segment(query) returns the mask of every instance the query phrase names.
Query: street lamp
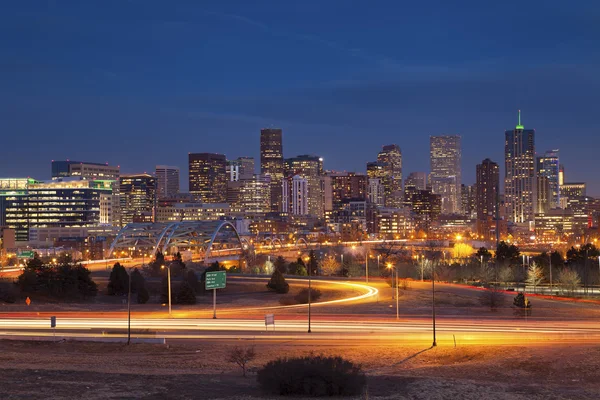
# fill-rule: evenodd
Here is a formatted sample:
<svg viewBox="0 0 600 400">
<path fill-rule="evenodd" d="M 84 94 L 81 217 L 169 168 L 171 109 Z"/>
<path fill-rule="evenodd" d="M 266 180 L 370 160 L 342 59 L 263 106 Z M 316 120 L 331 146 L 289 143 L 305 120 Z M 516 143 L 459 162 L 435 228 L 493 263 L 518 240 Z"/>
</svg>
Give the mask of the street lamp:
<svg viewBox="0 0 600 400">
<path fill-rule="evenodd" d="M 170 268 L 169 266 L 161 265 L 161 269 L 165 269 L 166 268 L 168 272 L 168 299 L 169 313 L 169 317 L 172 317 L 172 313 L 171 296 L 171 277 Z"/>
<path fill-rule="evenodd" d="M 129 268 L 128 279 L 128 334 L 127 345 L 131 344 L 130 343 L 131 333 L 131 323 L 130 325 L 131 319 L 131 280 L 132 282 L 131 268 Z"/>
<path fill-rule="evenodd" d="M 432 261 L 432 312 L 433 334 L 433 340 L 432 347 L 436 347 L 437 346 L 436 339 L 436 328 L 435 315 L 436 317 L 435 310 L 435 265 Z"/>
<path fill-rule="evenodd" d="M 311 271 L 312 267 L 310 262 L 307 269 L 308 271 L 308 329 L 307 333 L 311 333 L 311 282 Z"/>
<path fill-rule="evenodd" d="M 368 258 L 369 254 L 367 250 L 365 253 L 365 262 L 366 278 L 366 282 L 367 284 L 369 279 L 368 264 Z"/>
<path fill-rule="evenodd" d="M 396 318 L 398 321 L 399 317 L 399 303 L 398 286 L 396 281 Z M 394 270 L 396 270 L 396 280 L 398 276 L 397 268 L 390 263 L 388 263 L 386 267 L 392 271 L 392 280 L 394 275 Z M 393 288 L 393 279 L 392 282 L 392 290 Z"/>
</svg>

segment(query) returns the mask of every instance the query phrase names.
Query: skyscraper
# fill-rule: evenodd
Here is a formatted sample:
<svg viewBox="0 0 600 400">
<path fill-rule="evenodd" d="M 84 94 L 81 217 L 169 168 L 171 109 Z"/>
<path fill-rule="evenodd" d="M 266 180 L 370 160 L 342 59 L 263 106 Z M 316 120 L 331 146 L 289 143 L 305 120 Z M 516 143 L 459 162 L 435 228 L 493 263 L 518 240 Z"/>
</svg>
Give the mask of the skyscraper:
<svg viewBox="0 0 600 400">
<path fill-rule="evenodd" d="M 535 130 L 525 130 L 521 123 L 520 110 L 519 113 L 518 123 L 514 130 L 509 130 L 505 132 L 505 200 L 508 221 L 516 223 L 522 223 L 533 221 L 534 217 L 536 196 L 535 177 Z"/>
<path fill-rule="evenodd" d="M 477 228 L 478 234 L 486 237 L 491 237 L 490 233 L 496 219 L 497 207 L 499 200 L 498 196 L 499 184 L 499 165 L 488 158 L 484 160 L 476 166 L 476 199 L 477 221 Z"/>
<path fill-rule="evenodd" d="M 309 193 L 308 180 L 298 175 L 295 175 L 283 180 L 282 189 L 282 205 L 284 210 L 292 215 L 300 216 L 301 215 L 309 215 Z"/>
<path fill-rule="evenodd" d="M 362 174 L 357 174 L 353 172 L 346 172 L 344 173 L 335 173 L 331 175 L 332 187 L 332 193 L 333 209 L 340 209 L 345 201 L 350 200 L 365 200 L 367 197 L 367 176 Z"/>
<path fill-rule="evenodd" d="M 157 181 L 157 199 L 164 198 L 168 198 L 178 193 L 180 188 L 180 171 L 179 167 L 162 165 L 157 165 L 155 168 L 155 174 Z"/>
<path fill-rule="evenodd" d="M 431 179 L 432 190 L 434 194 L 439 194 L 441 197 L 442 207 L 441 205 L 442 214 L 457 214 L 461 212 L 461 137 L 458 135 L 448 135 L 444 136 L 430 136 L 430 157 Z"/>
<path fill-rule="evenodd" d="M 320 218 L 324 218 L 324 203 L 321 176 L 323 168 L 323 159 L 317 156 L 307 155 L 300 155 L 296 157 L 285 159 L 284 166 L 285 175 L 294 177 L 299 176 L 307 181 L 307 194 L 308 210 L 307 214 Z"/>
<path fill-rule="evenodd" d="M 280 212 L 283 210 L 282 203 L 282 188 L 284 173 L 284 165 L 282 141 L 282 129 L 265 128 L 261 130 L 260 143 L 260 154 L 261 174 L 270 176 L 271 182 L 271 212 Z"/>
<path fill-rule="evenodd" d="M 236 161 L 238 162 L 239 166 L 239 179 L 253 179 L 255 172 L 255 161 L 253 157 L 238 157 Z"/>
<path fill-rule="evenodd" d="M 189 153 L 189 189 L 190 193 L 197 195 L 202 202 L 207 203 L 222 203 L 226 202 L 227 194 L 227 183 L 228 179 L 226 171 L 227 161 L 225 155 L 213 153 Z"/>
<path fill-rule="evenodd" d="M 558 208 L 560 205 L 560 173 L 559 150 L 552 150 L 550 151 L 546 151 L 544 155 L 537 158 L 536 168 L 537 175 L 543 177 L 547 178 L 549 188 L 547 199 L 549 208 Z"/>
<path fill-rule="evenodd" d="M 378 154 L 377 161 L 383 164 L 383 172 L 382 183 L 384 187 L 385 197 L 384 201 L 386 207 L 392 207 L 397 208 L 402 206 L 402 157 L 400 148 L 396 144 L 384 145 L 382 151 Z"/>
<path fill-rule="evenodd" d="M 156 178 L 148 174 L 131 174 L 120 176 L 120 192 L 121 214 L 121 227 L 130 223 L 137 222 L 153 222 L 156 203 Z"/>
</svg>

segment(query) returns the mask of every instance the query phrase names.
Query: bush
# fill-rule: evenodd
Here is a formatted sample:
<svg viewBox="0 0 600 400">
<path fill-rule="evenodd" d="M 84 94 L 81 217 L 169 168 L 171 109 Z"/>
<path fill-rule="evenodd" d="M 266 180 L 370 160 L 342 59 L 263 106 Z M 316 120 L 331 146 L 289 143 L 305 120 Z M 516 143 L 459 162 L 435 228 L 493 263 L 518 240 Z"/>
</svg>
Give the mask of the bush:
<svg viewBox="0 0 600 400">
<path fill-rule="evenodd" d="M 148 291 L 145 286 L 145 284 L 141 285 L 143 286 L 138 287 L 137 292 L 137 303 L 139 304 L 143 304 L 147 303 L 149 299 L 149 295 Z"/>
<path fill-rule="evenodd" d="M 273 395 L 335 396 L 349 396 L 361 394 L 366 383 L 366 377 L 360 366 L 340 357 L 311 356 L 296 358 L 281 358 L 268 363 L 258 371 L 257 380 L 263 391 Z"/>
<path fill-rule="evenodd" d="M 55 266 L 46 266 L 38 260 L 29 262 L 22 274 L 18 278 L 18 284 L 22 291 L 28 294 L 37 293 L 58 299 L 65 299 L 69 300 L 74 299 L 86 298 L 97 294 L 97 286 L 90 276 L 90 270 L 79 264 L 72 264 L 67 261 L 61 265 Z"/>
<path fill-rule="evenodd" d="M 527 299 L 523 293 L 518 293 L 515 297 L 513 301 L 513 305 L 519 308 L 531 308 L 531 302 Z"/>
<path fill-rule="evenodd" d="M 9 303 L 15 303 L 17 299 L 18 295 L 16 285 L 11 282 L 0 282 L 0 302 Z"/>
<path fill-rule="evenodd" d="M 145 287 L 145 280 L 143 276 L 137 268 L 136 268 L 132 271 L 131 276 L 131 292 L 136 294 L 141 287 Z"/>
<path fill-rule="evenodd" d="M 237 346 L 228 351 L 228 362 L 237 364 L 242 370 L 244 378 L 246 375 L 246 367 L 249 362 L 253 361 L 256 357 L 256 353 L 254 347 L 244 348 Z"/>
<path fill-rule="evenodd" d="M 275 293 L 283 294 L 288 293 L 289 289 L 289 284 L 285 280 L 284 276 L 279 270 L 275 270 L 272 275 L 270 280 L 268 284 L 266 285 L 268 289 L 277 292 Z"/>
<path fill-rule="evenodd" d="M 189 305 L 196 304 L 196 298 L 194 289 L 190 286 L 188 282 L 183 281 L 178 290 L 176 298 L 176 304 L 185 304 Z"/>
<path fill-rule="evenodd" d="M 308 288 L 303 288 L 299 293 L 294 296 L 294 298 L 298 304 L 304 304 L 308 303 L 308 295 L 309 291 Z M 317 289 L 313 288 L 310 289 L 311 298 L 311 302 L 314 302 L 318 300 L 321 296 L 321 291 Z"/>
</svg>

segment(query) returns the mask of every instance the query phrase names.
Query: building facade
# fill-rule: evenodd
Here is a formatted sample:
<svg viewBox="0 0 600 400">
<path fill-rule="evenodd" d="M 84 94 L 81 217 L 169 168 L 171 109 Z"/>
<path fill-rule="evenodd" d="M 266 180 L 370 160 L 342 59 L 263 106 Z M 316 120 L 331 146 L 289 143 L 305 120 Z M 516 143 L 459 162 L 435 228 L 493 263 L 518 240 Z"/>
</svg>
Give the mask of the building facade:
<svg viewBox="0 0 600 400">
<path fill-rule="evenodd" d="M 461 138 L 459 135 L 447 135 L 443 136 L 430 136 L 430 157 L 431 179 L 432 192 L 441 196 L 443 214 L 459 214 L 461 210 Z"/>
<path fill-rule="evenodd" d="M 286 176 L 298 176 L 306 180 L 308 193 L 307 196 L 308 207 L 307 214 L 319 218 L 324 218 L 323 190 L 321 176 L 323 172 L 323 159 L 317 156 L 307 155 L 300 155 L 296 157 L 287 159 L 286 158 L 284 171 Z"/>
<path fill-rule="evenodd" d="M 227 185 L 228 179 L 226 171 L 227 167 L 227 161 L 225 155 L 214 153 L 191 153 L 188 155 L 189 161 L 189 191 L 200 199 L 200 201 L 207 203 L 222 203 L 226 202 L 227 194 Z"/>
<path fill-rule="evenodd" d="M 157 165 L 155 169 L 155 173 L 157 186 L 157 198 L 169 198 L 179 193 L 180 187 L 180 171 L 179 167 L 162 165 Z"/>
<path fill-rule="evenodd" d="M 145 174 L 134 174 L 122 175 L 120 178 L 120 190 L 121 226 L 136 222 L 153 222 L 156 205 L 156 179 L 153 175 Z"/>
<path fill-rule="evenodd" d="M 385 198 L 384 202 L 386 207 L 398 208 L 402 206 L 402 200 L 403 196 L 402 187 L 402 155 L 399 146 L 393 144 L 383 146 L 382 151 L 378 154 L 377 161 L 383 165 L 383 172 L 382 183 L 384 187 Z"/>
<path fill-rule="evenodd" d="M 282 187 L 282 201 L 284 210 L 291 215 L 296 216 L 304 216 L 309 215 L 309 187 L 307 179 L 304 178 L 298 175 L 294 175 L 284 179 Z"/>
<path fill-rule="evenodd" d="M 522 124 L 519 110 L 519 120 L 517 125 L 514 130 L 509 130 L 505 132 L 505 161 L 504 198 L 508 221 L 515 223 L 524 223 L 533 221 L 534 217 L 536 197 L 535 166 L 535 130 L 526 130 Z"/>
<path fill-rule="evenodd" d="M 542 188 L 550 191 L 545 196 L 547 199 L 547 204 L 546 209 L 555 208 L 560 208 L 560 186 L 559 177 L 560 173 L 559 150 L 546 151 L 544 155 L 536 158 L 536 173 L 538 177 L 543 177 L 547 182 L 548 188 Z M 538 199 L 540 189 L 538 185 Z M 538 210 L 535 212 L 539 212 L 542 210 Z"/>
<path fill-rule="evenodd" d="M 260 174 L 270 177 L 271 187 L 271 212 L 280 212 L 283 210 L 282 201 L 282 187 L 284 175 L 284 164 L 282 138 L 282 129 L 266 128 L 261 130 L 260 137 Z"/>
<path fill-rule="evenodd" d="M 492 228 L 496 226 L 495 222 L 498 216 L 499 196 L 499 165 L 488 158 L 484 160 L 476 166 L 476 202 L 477 234 L 487 238 L 492 236 Z"/>
</svg>

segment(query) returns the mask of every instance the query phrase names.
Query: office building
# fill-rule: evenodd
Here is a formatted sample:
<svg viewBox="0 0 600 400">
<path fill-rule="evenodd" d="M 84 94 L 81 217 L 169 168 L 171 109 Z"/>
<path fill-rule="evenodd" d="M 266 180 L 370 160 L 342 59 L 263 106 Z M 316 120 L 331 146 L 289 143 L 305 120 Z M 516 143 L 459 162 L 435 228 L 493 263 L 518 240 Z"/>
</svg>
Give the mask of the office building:
<svg viewBox="0 0 600 400">
<path fill-rule="evenodd" d="M 238 162 L 239 168 L 239 179 L 252 179 L 255 175 L 255 161 L 253 157 L 238 157 L 236 161 Z"/>
<path fill-rule="evenodd" d="M 476 208 L 477 230 L 478 234 L 487 238 L 493 236 L 492 228 L 496 226 L 495 222 L 498 216 L 499 194 L 499 165 L 488 158 L 476 166 Z"/>
<path fill-rule="evenodd" d="M 394 144 L 383 146 L 382 151 L 378 154 L 377 161 L 383 165 L 383 172 L 382 183 L 384 187 L 385 199 L 384 198 L 385 206 L 388 207 L 397 208 L 402 206 L 402 199 L 403 195 L 402 190 L 402 157 L 400 147 Z"/>
<path fill-rule="evenodd" d="M 549 190 L 549 192 L 544 196 L 547 202 L 546 209 L 553 208 L 558 208 L 560 205 L 560 173 L 559 150 L 552 150 L 547 152 L 542 156 L 537 157 L 536 162 L 536 176 L 546 178 L 539 183 L 547 184 L 548 188 L 537 186 L 538 190 L 538 199 L 540 189 Z"/>
<path fill-rule="evenodd" d="M 367 197 L 367 176 L 363 174 L 359 174 L 352 172 L 345 172 L 343 173 L 334 173 L 330 175 L 331 177 L 333 209 L 339 209 L 342 205 L 342 203 L 348 200 L 365 200 Z"/>
<path fill-rule="evenodd" d="M 430 136 L 430 161 L 432 194 L 438 194 L 441 196 L 443 214 L 459 214 L 461 210 L 461 137 L 458 135 L 448 135 L 444 136 Z"/>
<path fill-rule="evenodd" d="M 112 208 L 101 207 L 101 202 L 110 202 L 112 191 L 111 184 L 107 181 L 100 181 L 84 180 L 79 177 L 67 177 L 45 182 L 28 182 L 23 194 L 18 196 L 7 196 L 4 211 L 4 217 L 5 225 L 15 230 L 16 240 L 21 241 L 31 240 L 29 231 L 34 228 L 61 228 L 98 226 L 102 220 L 112 221 L 112 216 L 105 213 L 112 213 Z"/>
<path fill-rule="evenodd" d="M 430 230 L 432 224 L 437 221 L 441 213 L 441 196 L 434 194 L 429 190 L 421 190 L 413 193 L 411 200 L 411 208 L 417 229 L 427 232 Z"/>
<path fill-rule="evenodd" d="M 467 185 L 461 184 L 461 199 L 462 203 L 461 207 L 462 213 L 466 218 L 471 219 L 476 219 L 477 215 L 476 187 L 476 185 Z"/>
<path fill-rule="evenodd" d="M 225 203 L 227 196 L 227 185 L 228 179 L 226 171 L 227 167 L 227 161 L 225 155 L 213 153 L 190 153 L 188 157 L 189 159 L 189 192 L 197 196 L 200 201 L 206 203 Z"/>
<path fill-rule="evenodd" d="M 145 174 L 136 174 L 122 175 L 120 178 L 120 190 L 121 226 L 136 222 L 153 222 L 156 204 L 156 179 L 153 175 Z"/>
<path fill-rule="evenodd" d="M 564 182 L 560 187 L 561 197 L 565 197 L 565 202 L 568 202 L 569 199 L 580 197 L 586 197 L 586 183 L 580 182 L 574 182 L 568 183 Z"/>
<path fill-rule="evenodd" d="M 270 177 L 271 187 L 271 212 L 280 212 L 283 210 L 282 201 L 282 187 L 284 175 L 284 165 L 282 139 L 282 129 L 267 128 L 261 130 L 260 139 L 260 174 Z"/>
<path fill-rule="evenodd" d="M 395 239 L 407 237 L 410 232 L 412 231 L 413 227 L 412 219 L 408 210 L 404 208 L 391 208 L 383 207 L 376 210 L 376 231 L 375 233 Z"/>
<path fill-rule="evenodd" d="M 574 234 L 575 224 L 574 212 L 569 209 L 550 209 L 544 213 L 535 215 L 535 233 L 536 239 L 540 242 L 545 242 L 566 241 Z"/>
<path fill-rule="evenodd" d="M 29 234 L 28 204 L 27 199 L 29 189 L 32 185 L 40 182 L 30 178 L 0 178 L 0 226 L 6 226 L 14 231 L 16 241 L 27 241 Z"/>
<path fill-rule="evenodd" d="M 231 216 L 231 212 L 229 204 L 223 203 L 201 203 L 193 202 L 190 203 L 159 204 L 156 210 L 156 222 L 169 223 L 167 222 L 189 221 L 218 220 Z"/>
<path fill-rule="evenodd" d="M 323 172 L 323 159 L 317 156 L 307 155 L 299 155 L 299 156 L 285 160 L 284 169 L 286 176 L 299 176 L 305 180 L 307 184 L 308 196 L 307 200 L 308 204 L 308 214 L 317 218 L 324 218 L 323 192 L 321 176 Z"/>
<path fill-rule="evenodd" d="M 552 195 L 549 177 L 542 174 L 536 174 L 536 197 L 535 210 L 536 214 L 543 214 L 553 207 L 551 207 Z"/>
<path fill-rule="evenodd" d="M 85 180 L 105 180 L 118 181 L 120 173 L 120 166 L 111 166 L 106 163 L 105 164 L 88 162 L 74 161 L 53 161 L 51 166 L 52 180 L 69 177 L 80 177 Z"/>
<path fill-rule="evenodd" d="M 535 130 L 526 130 L 521 123 L 520 110 L 518 122 L 514 130 L 507 130 L 505 133 L 505 177 L 504 181 L 505 205 L 507 212 L 507 218 L 509 222 L 518 223 L 524 223 L 533 221 L 534 215 L 536 198 L 535 175 Z"/>
<path fill-rule="evenodd" d="M 155 169 L 155 173 L 157 186 L 157 198 L 169 198 L 179 193 L 180 187 L 180 171 L 179 167 L 162 165 L 157 165 Z"/>
<path fill-rule="evenodd" d="M 403 203 L 405 207 L 411 208 L 411 201 L 412 195 L 418 191 L 428 189 L 427 182 L 427 173 L 423 172 L 411 172 L 406 179 L 404 185 L 404 199 Z"/>
<path fill-rule="evenodd" d="M 384 198 L 385 200 L 385 191 L 384 186 L 380 178 L 369 178 L 368 183 L 367 194 L 369 203 L 374 205 L 378 207 L 384 207 L 385 205 Z"/>
<path fill-rule="evenodd" d="M 298 216 L 309 215 L 309 187 L 307 179 L 298 175 L 294 175 L 284 179 L 282 187 L 282 200 L 283 210 L 291 215 Z"/>
</svg>

